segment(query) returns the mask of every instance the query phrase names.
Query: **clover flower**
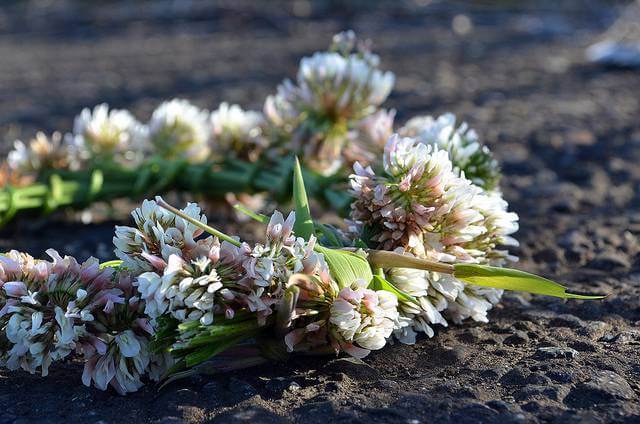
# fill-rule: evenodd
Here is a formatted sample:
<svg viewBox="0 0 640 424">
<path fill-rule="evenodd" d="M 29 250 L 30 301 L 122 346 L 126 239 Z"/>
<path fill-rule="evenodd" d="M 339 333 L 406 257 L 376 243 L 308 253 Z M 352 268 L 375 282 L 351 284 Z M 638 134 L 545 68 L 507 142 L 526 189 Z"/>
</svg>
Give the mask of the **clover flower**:
<svg viewBox="0 0 640 424">
<path fill-rule="evenodd" d="M 137 121 L 129 111 L 114 109 L 109 110 L 109 106 L 104 103 L 94 107 L 94 109 L 84 108 L 74 121 L 73 140 L 86 157 L 106 157 L 113 158 L 127 162 L 138 161 L 142 159 L 142 153 L 146 146 L 146 127 Z"/>
<path fill-rule="evenodd" d="M 339 120 L 348 121 L 360 119 L 372 113 L 388 97 L 394 82 L 394 75 L 390 72 L 382 72 L 370 63 L 355 54 L 344 56 L 338 53 L 328 52 L 317 52 L 313 56 L 302 58 L 296 79 L 295 84 L 287 80 L 279 86 L 276 97 L 289 103 L 298 114 L 306 112 L 312 117 L 326 118 L 334 122 Z M 275 100 L 267 101 L 277 104 Z"/>
<path fill-rule="evenodd" d="M 317 277 L 293 275 L 288 286 L 297 288 L 298 297 L 295 301 L 295 308 L 291 318 L 291 325 L 294 329 L 285 335 L 285 343 L 289 351 L 301 351 L 305 352 L 323 351 L 346 352 L 352 356 L 362 358 L 368 355 L 371 350 L 377 350 L 382 348 L 398 324 L 399 319 L 397 298 L 392 293 L 383 290 L 377 291 L 366 288 L 367 283 L 361 279 L 339 291 L 336 283 L 331 281 L 329 276 Z"/>
<path fill-rule="evenodd" d="M 25 174 L 33 174 L 45 169 L 69 169 L 74 170 L 80 167 L 82 160 L 80 157 L 78 147 L 64 139 L 61 134 L 56 132 L 49 138 L 43 132 L 38 132 L 35 138 L 30 141 L 28 145 L 19 140 L 14 141 L 14 149 L 7 155 L 7 163 L 12 170 Z"/>
<path fill-rule="evenodd" d="M 180 159 L 185 158 L 192 163 L 198 163 L 207 159 L 210 152 L 209 146 L 210 134 L 209 115 L 207 111 L 201 109 L 182 99 L 175 99 L 163 103 L 154 111 L 148 124 L 150 141 L 154 150 L 167 159 Z"/>
<path fill-rule="evenodd" d="M 111 386 L 120 394 L 137 391 L 143 384 L 142 380 L 145 375 L 155 381 L 159 380 L 171 364 L 170 358 L 165 354 L 152 352 L 150 345 L 154 330 L 152 323 L 144 312 L 144 304 L 138 296 L 130 274 L 121 271 L 116 277 L 114 289 L 120 293 L 121 301 L 109 304 L 95 313 L 95 318 L 91 324 L 87 326 L 87 332 L 79 340 L 79 349 L 84 356 L 85 362 L 82 380 L 87 387 L 93 384 L 102 391 Z"/>
<path fill-rule="evenodd" d="M 141 296 L 145 301 L 145 313 L 151 318 L 157 318 L 166 312 L 181 322 L 199 321 L 203 325 L 208 325 L 212 323 L 216 314 L 231 318 L 235 315 L 235 310 L 243 306 L 239 301 L 248 290 L 240 284 L 243 273 L 240 249 L 225 241 L 221 245 L 217 239 L 212 239 L 209 253 L 188 261 L 176 254 L 170 255 L 167 266 L 161 274 L 156 272 L 146 272 L 137 277 L 135 284 Z"/>
<path fill-rule="evenodd" d="M 439 150 L 433 146 L 423 144 L 414 139 L 394 136 L 387 142 L 383 158 L 384 174 L 377 176 L 371 168 L 364 168 L 358 164 L 354 165 L 355 174 L 351 176 L 352 195 L 356 198 L 352 204 L 352 230 L 358 232 L 364 231 L 368 234 L 373 247 L 385 250 L 393 250 L 399 247 L 420 257 L 441 261 L 451 261 L 455 259 L 470 260 L 469 254 L 457 246 L 460 241 L 470 240 L 485 230 L 476 223 L 482 219 L 482 215 L 470 206 L 470 202 L 480 189 L 454 173 L 446 151 Z"/>
<path fill-rule="evenodd" d="M 299 273 L 314 275 L 325 271 L 326 265 L 321 255 L 314 251 L 316 240 L 313 236 L 307 241 L 300 237 L 295 237 L 293 230 L 295 219 L 295 213 L 291 212 L 286 220 L 279 211 L 274 211 L 267 228 L 266 239 L 264 243 L 257 243 L 252 247 L 244 243 L 241 248 L 246 258 L 243 263 L 243 267 L 246 274 L 242 282 L 251 289 L 251 293 L 243 298 L 251 312 L 257 312 L 259 322 L 264 323 L 267 317 L 272 314 L 273 307 L 283 295 L 285 286 L 292 275 Z"/>
<path fill-rule="evenodd" d="M 237 105 L 230 105 L 226 103 L 221 103 L 218 109 L 212 112 L 210 119 L 212 130 L 212 147 L 214 151 L 222 156 L 227 155 L 232 152 L 242 158 L 246 158 L 253 161 L 257 160 L 261 152 L 268 144 L 268 140 L 264 133 L 265 119 L 261 113 L 253 111 L 246 111 Z"/>
<path fill-rule="evenodd" d="M 433 145 L 426 145 L 414 139 L 393 136 L 385 146 L 384 171 L 379 177 L 372 169 L 357 165 L 351 182 L 355 198 L 352 209 L 351 231 L 368 239 L 371 247 L 387 250 L 395 250 L 438 261 L 458 261 L 502 266 L 517 259 L 504 248 L 518 243 L 510 235 L 517 230 L 517 215 L 507 211 L 507 204 L 498 192 L 486 192 L 455 172 L 446 152 Z M 417 331 L 433 336 L 432 324 L 447 325 L 443 316 L 450 316 L 455 323 L 470 317 L 478 320 L 486 320 L 486 312 L 500 299 L 501 290 L 468 286 L 447 275 L 428 272 L 391 269 L 389 273 L 391 279 L 397 286 L 417 298 L 415 303 L 402 302 L 400 306 L 403 326 L 395 332 L 401 340 L 412 342 Z"/>
<path fill-rule="evenodd" d="M 115 253 L 118 258 L 124 261 L 124 266 L 136 273 L 141 273 L 147 271 L 162 270 L 167 264 L 169 257 L 173 254 L 177 254 L 185 259 L 196 258 L 202 251 L 208 251 L 210 240 L 195 241 L 204 231 L 200 228 L 162 208 L 154 200 L 144 200 L 141 207 L 135 209 L 132 214 L 136 227 L 116 226 L 113 242 L 115 246 Z M 207 222 L 206 216 L 200 214 L 200 209 L 196 204 L 190 203 L 181 211 L 203 223 Z"/>
<path fill-rule="evenodd" d="M 477 185 L 487 190 L 491 190 L 495 188 L 500 178 L 500 172 L 498 164 L 488 147 L 480 143 L 477 133 L 464 122 L 458 125 L 455 115 L 448 113 L 435 118 L 430 116 L 420 116 L 411 119 L 397 131 L 403 136 L 416 138 L 423 143 L 436 146 L 441 150 L 446 150 L 457 174 L 463 173 L 465 177 Z"/>
<path fill-rule="evenodd" d="M 408 344 L 414 344 L 418 332 L 424 333 L 429 337 L 434 337 L 433 325 L 449 326 L 442 313 L 457 297 L 459 292 L 463 290 L 464 284 L 449 275 L 408 268 L 392 268 L 386 271 L 387 278 L 399 289 L 415 298 L 415 302 L 399 300 L 399 309 L 402 325 L 394 330 L 394 335 L 402 342 Z"/>
<path fill-rule="evenodd" d="M 39 367 L 43 376 L 47 375 L 50 364 L 54 361 L 65 358 L 76 349 L 78 341 L 87 331 L 87 327 L 94 319 L 94 311 L 97 306 L 120 300 L 118 291 L 110 290 L 111 269 L 100 270 L 97 259 L 92 258 L 82 264 L 69 257 L 61 258 L 53 249 L 47 252 L 52 258 L 54 262 L 35 261 L 27 256 L 19 256 L 15 253 L 4 259 L 2 265 L 4 277 L 2 287 L 6 301 L 0 315 L 10 348 L 3 356 L 2 362 L 11 370 L 21 368 L 34 374 Z M 13 277 L 11 282 L 4 279 L 8 277 Z"/>
<path fill-rule="evenodd" d="M 356 45 L 355 36 L 352 32 L 337 34 L 331 52 L 318 52 L 301 60 L 295 82 L 286 79 L 278 88 L 276 94 L 267 98 L 264 108 L 265 115 L 274 127 L 288 133 L 289 150 L 304 152 L 309 167 L 323 175 L 333 175 L 345 162 L 341 151 L 349 139 L 349 132 L 356 123 L 375 112 L 388 96 L 394 83 L 394 75 L 390 72 L 383 72 L 378 69 L 379 58 L 366 50 L 353 51 Z"/>
</svg>

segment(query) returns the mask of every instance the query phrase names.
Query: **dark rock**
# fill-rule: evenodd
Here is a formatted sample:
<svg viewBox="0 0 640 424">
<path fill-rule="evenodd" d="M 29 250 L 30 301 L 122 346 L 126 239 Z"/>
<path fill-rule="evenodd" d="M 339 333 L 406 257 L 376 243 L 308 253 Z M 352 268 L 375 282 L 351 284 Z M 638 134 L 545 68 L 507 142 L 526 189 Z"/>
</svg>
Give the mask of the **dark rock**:
<svg viewBox="0 0 640 424">
<path fill-rule="evenodd" d="M 396 382 L 392 380 L 380 380 L 377 382 L 377 386 L 381 389 L 382 389 L 386 391 L 395 391 L 399 389 L 400 385 Z"/>
<path fill-rule="evenodd" d="M 570 371 L 560 370 L 549 370 L 546 374 L 549 378 L 555 382 L 560 383 L 570 383 L 574 381 L 574 375 Z"/>
<path fill-rule="evenodd" d="M 574 349 L 566 347 L 556 347 L 553 346 L 549 347 L 542 347 L 538 348 L 536 353 L 536 357 L 542 359 L 548 359 L 559 358 L 572 359 L 579 355 L 578 351 Z"/>
<path fill-rule="evenodd" d="M 517 368 L 514 368 L 506 374 L 500 379 L 501 384 L 509 386 L 521 385 L 525 384 L 526 377 L 521 369 Z"/>
<path fill-rule="evenodd" d="M 231 423 L 231 424 L 238 423 L 245 423 L 249 422 L 253 423 L 278 424 L 287 422 L 285 419 L 270 411 L 260 406 L 251 406 L 238 407 L 217 416 L 210 422 L 222 424 Z"/>
<path fill-rule="evenodd" d="M 296 382 L 286 378 L 282 377 L 278 377 L 267 380 L 265 387 L 270 393 L 275 394 L 281 394 L 285 391 L 289 390 L 294 391 L 300 389 L 300 385 Z"/>
<path fill-rule="evenodd" d="M 623 255 L 619 253 L 609 252 L 605 252 L 596 256 L 593 260 L 589 262 L 588 267 L 604 271 L 610 271 L 626 269 L 630 268 L 630 263 L 628 259 Z"/>
<path fill-rule="evenodd" d="M 324 371 L 334 374 L 344 374 L 352 378 L 359 380 L 371 378 L 379 378 L 379 373 L 377 370 L 360 359 L 350 357 L 348 358 L 340 358 L 332 360 L 323 367 Z"/>
<path fill-rule="evenodd" d="M 455 365 L 459 364 L 465 360 L 469 354 L 468 349 L 462 346 L 457 346 L 453 348 L 449 348 L 445 347 L 438 350 L 435 353 L 440 360 L 442 364 L 447 365 Z"/>
<path fill-rule="evenodd" d="M 514 398 L 519 401 L 542 400 L 547 399 L 555 401 L 561 401 L 566 395 L 567 389 L 560 386 L 540 385 L 528 385 L 519 390 L 514 394 Z"/>
<path fill-rule="evenodd" d="M 320 417 L 329 417 L 335 414 L 335 407 L 331 401 L 323 401 L 319 402 L 309 402 L 304 404 L 298 408 L 294 412 L 298 415 L 304 417 L 311 417 L 315 416 Z"/>
<path fill-rule="evenodd" d="M 536 372 L 531 374 L 525 379 L 525 383 L 527 384 L 534 385 L 543 385 L 548 384 L 550 383 L 550 379 L 544 375 Z"/>
<path fill-rule="evenodd" d="M 594 344 L 586 342 L 580 341 L 575 341 L 570 343 L 569 342 L 569 346 L 579 352 L 596 352 L 597 348 Z"/>
<path fill-rule="evenodd" d="M 471 403 L 455 411 L 451 415 L 451 421 L 458 423 L 468 423 L 489 422 L 494 421 L 498 414 L 494 409 L 479 403 Z"/>
<path fill-rule="evenodd" d="M 579 318 L 573 315 L 568 314 L 564 314 L 556 317 L 550 320 L 549 326 L 554 327 L 558 327 L 577 328 L 584 327 L 584 322 Z"/>
<path fill-rule="evenodd" d="M 566 405 L 577 408 L 588 408 L 594 405 L 601 404 L 612 403 L 618 400 L 631 400 L 636 398 L 635 393 L 626 380 L 617 374 L 611 371 L 599 371 L 590 381 L 581 384 L 573 388 L 565 400 Z"/>
<path fill-rule="evenodd" d="M 489 407 L 499 412 L 504 412 L 509 410 L 509 404 L 501 400 L 490 400 L 485 404 Z"/>
<path fill-rule="evenodd" d="M 244 399 L 252 397 L 258 394 L 257 390 L 249 383 L 234 377 L 229 380 L 228 388 L 229 392 L 233 394 L 238 398 Z"/>
<path fill-rule="evenodd" d="M 592 321 L 585 323 L 584 327 L 583 327 L 576 332 L 580 335 L 587 337 L 592 340 L 597 340 L 604 336 L 607 330 L 611 328 L 610 325 L 602 321 Z"/>
<path fill-rule="evenodd" d="M 529 342 L 529 338 L 527 334 L 523 331 L 516 331 L 514 334 L 506 338 L 503 343 L 506 345 L 523 345 Z"/>
</svg>

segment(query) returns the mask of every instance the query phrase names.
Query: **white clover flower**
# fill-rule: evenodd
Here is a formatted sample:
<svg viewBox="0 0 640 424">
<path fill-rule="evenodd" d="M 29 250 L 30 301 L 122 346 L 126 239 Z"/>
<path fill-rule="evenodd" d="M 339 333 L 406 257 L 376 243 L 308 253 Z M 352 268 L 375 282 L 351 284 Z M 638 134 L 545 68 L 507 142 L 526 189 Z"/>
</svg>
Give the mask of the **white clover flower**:
<svg viewBox="0 0 640 424">
<path fill-rule="evenodd" d="M 212 148 L 214 152 L 223 157 L 230 153 L 234 153 L 238 156 L 252 160 L 257 160 L 261 150 L 267 147 L 269 141 L 264 132 L 265 120 L 263 115 L 259 112 L 243 110 L 240 106 L 221 103 L 218 109 L 212 112 L 210 119 L 212 131 Z"/>
<path fill-rule="evenodd" d="M 248 291 L 238 285 L 243 275 L 242 259 L 238 248 L 227 242 L 220 243 L 215 239 L 207 256 L 202 256 L 190 261 L 186 261 L 178 255 L 171 255 L 162 275 L 150 271 L 139 276 L 135 284 L 141 296 L 145 301 L 145 313 L 152 318 L 157 318 L 166 312 L 181 322 L 199 321 L 203 325 L 211 325 L 216 314 L 232 317 L 236 309 L 243 306 L 236 302 Z"/>
<path fill-rule="evenodd" d="M 141 378 L 146 372 L 150 364 L 149 339 L 139 335 L 130 330 L 126 330 L 113 336 L 107 345 L 106 351 L 102 354 L 98 353 L 85 362 L 82 380 L 86 386 L 90 386 L 92 382 L 101 390 L 106 390 L 110 384 L 119 394 L 124 394 L 137 391 L 143 384 Z"/>
<path fill-rule="evenodd" d="M 487 190 L 495 189 L 500 177 L 500 170 L 497 162 L 488 148 L 480 143 L 477 133 L 464 122 L 458 125 L 455 115 L 448 113 L 435 118 L 428 116 L 421 116 L 410 119 L 405 125 L 398 130 L 400 135 L 415 138 L 423 143 L 436 146 L 439 150 L 446 150 L 457 174 L 463 173 L 465 177 L 477 185 Z"/>
<path fill-rule="evenodd" d="M 73 140 L 78 147 L 87 157 L 114 158 L 127 162 L 140 161 L 147 146 L 147 128 L 136 120 L 128 110 L 109 109 L 109 105 L 103 103 L 94 107 L 94 109 L 84 108 L 74 121 Z"/>
<path fill-rule="evenodd" d="M 471 260 L 467 252 L 458 248 L 457 243 L 463 240 L 469 240 L 487 230 L 477 224 L 483 217 L 470 206 L 471 201 L 481 190 L 469 181 L 459 177 L 453 172 L 451 163 L 446 152 L 418 142 L 410 138 L 401 138 L 395 135 L 388 140 L 383 158 L 384 174 L 377 176 L 371 168 L 364 168 L 358 164 L 354 165 L 355 174 L 351 176 L 352 193 L 355 198 L 352 207 L 353 230 L 360 231 L 365 228 L 371 235 L 370 240 L 377 249 L 393 250 L 399 247 L 418 256 L 440 261 Z"/>
<path fill-rule="evenodd" d="M 132 214 L 136 227 L 116 226 L 113 242 L 115 246 L 115 253 L 118 258 L 124 261 L 124 265 L 132 271 L 139 273 L 164 269 L 169 258 L 173 254 L 182 255 L 189 259 L 190 255 L 197 256 L 203 251 L 208 251 L 210 240 L 195 241 L 203 232 L 203 230 L 159 206 L 155 201 L 145 199 L 140 207 L 135 209 Z M 190 203 L 181 211 L 205 224 L 207 220 L 206 216 L 200 214 L 200 208 L 195 203 Z"/>
<path fill-rule="evenodd" d="M 433 337 L 434 333 L 432 326 L 436 325 L 449 326 L 441 312 L 447 308 L 450 302 L 456 299 L 459 293 L 465 285 L 448 275 L 414 269 L 402 268 L 391 268 L 386 274 L 389 280 L 400 290 L 416 298 L 416 302 L 400 301 L 399 310 L 404 324 L 393 332 L 401 342 L 411 344 L 415 342 L 415 332 L 423 332 L 429 337 Z"/>
<path fill-rule="evenodd" d="M 290 105 L 297 114 L 305 112 L 317 119 L 318 117 L 348 121 L 361 119 L 375 111 L 378 106 L 386 100 L 392 88 L 395 77 L 391 72 L 383 72 L 377 69 L 354 53 L 346 57 L 338 53 L 317 52 L 313 56 L 302 58 L 295 85 L 287 81 L 278 87 L 277 99 L 268 100 L 268 104 L 275 106 L 279 104 Z M 284 115 L 288 115 L 286 107 Z M 284 114 L 275 114 L 279 116 Z"/>
<path fill-rule="evenodd" d="M 362 358 L 373 350 L 377 350 L 382 348 L 398 324 L 399 315 L 397 310 L 398 302 L 397 298 L 391 293 L 383 290 L 375 291 L 366 288 L 367 282 L 360 280 L 352 287 L 346 287 L 341 290 L 331 306 L 329 321 L 332 325 L 331 329 L 339 336 L 341 348 L 354 357 Z"/>
<path fill-rule="evenodd" d="M 250 310 L 258 313 L 259 322 L 263 322 L 272 312 L 272 308 L 283 293 L 283 289 L 292 274 L 301 273 L 312 275 L 325 272 L 326 265 L 319 254 L 313 251 L 317 239 L 312 236 L 308 242 L 292 233 L 295 220 L 295 213 L 291 212 L 286 220 L 279 211 L 275 211 L 271 218 L 267 228 L 267 236 L 264 244 L 258 243 L 252 247 L 244 243 L 243 247 L 245 258 L 243 265 L 245 273 L 245 284 L 252 288 L 252 293 L 245 299 Z"/>
<path fill-rule="evenodd" d="M 93 320 L 92 310 L 104 306 L 107 300 L 119 301 L 118 292 L 111 291 L 109 287 L 112 269 L 99 270 L 98 260 L 92 258 L 80 265 L 71 257 L 61 258 L 53 249 L 46 252 L 53 258 L 53 262 L 35 261 L 31 257 L 13 252 L 1 261 L 0 284 L 3 291 L 4 306 L 0 311 L 0 328 L 6 328 L 6 339 L 9 344 L 8 350 L 0 353 L 0 361 L 10 369 L 21 368 L 34 374 L 39 367 L 43 376 L 47 375 L 49 365 L 53 362 L 64 358 L 77 348 L 80 338 L 87 334 L 85 325 Z M 14 281 L 6 281 L 9 277 Z"/>
<path fill-rule="evenodd" d="M 75 170 L 79 168 L 82 162 L 77 145 L 68 142 L 62 137 L 60 133 L 55 133 L 49 138 L 43 132 L 38 132 L 35 138 L 30 141 L 28 145 L 19 140 L 14 141 L 14 149 L 10 151 L 7 157 L 7 163 L 12 170 L 27 174 L 34 173 L 47 169 L 68 169 Z"/>
<path fill-rule="evenodd" d="M 210 153 L 209 144 L 210 136 L 209 113 L 193 105 L 186 100 L 180 99 L 175 99 L 163 103 L 154 111 L 148 124 L 149 136 L 153 149 L 162 156 L 169 159 L 186 159 L 192 163 L 198 163 L 207 159 Z"/>
</svg>

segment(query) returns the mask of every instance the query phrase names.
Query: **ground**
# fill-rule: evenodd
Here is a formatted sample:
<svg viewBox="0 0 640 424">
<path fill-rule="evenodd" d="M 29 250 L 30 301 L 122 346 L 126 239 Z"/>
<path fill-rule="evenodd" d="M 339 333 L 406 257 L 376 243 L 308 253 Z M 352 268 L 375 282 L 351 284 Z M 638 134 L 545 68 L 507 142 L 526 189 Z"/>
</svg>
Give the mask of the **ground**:
<svg viewBox="0 0 640 424">
<path fill-rule="evenodd" d="M 325 46 L 335 31 L 351 28 L 372 39 L 385 67 L 397 73 L 397 85 L 387 105 L 397 109 L 399 122 L 417 114 L 456 113 L 476 129 L 504 166 L 503 192 L 521 221 L 518 267 L 562 281 L 575 290 L 610 293 L 604 301 L 569 301 L 511 294 L 490 315 L 490 322 L 441 328 L 432 339 L 422 338 L 415 346 L 391 345 L 358 363 L 344 359 L 298 358 L 290 362 L 214 377 L 196 377 L 160 390 L 152 385 L 126 398 L 82 386 L 78 363 L 58 365 L 46 379 L 20 372 L 0 372 L 0 422 L 305 422 L 565 422 L 640 422 L 640 365 L 640 200 L 638 193 L 640 178 L 640 71 L 603 68 L 584 62 L 584 50 L 612 20 L 621 5 L 599 2 L 479 2 L 481 6 L 421 1 L 369 2 L 273 2 L 267 11 L 251 1 L 212 2 L 114 2 L 100 8 L 97 2 L 7 2 L 0 11 L 0 131 L 5 140 L 28 136 L 36 130 L 70 129 L 72 118 L 81 108 L 105 101 L 145 117 L 160 100 L 180 95 L 211 109 L 224 99 L 257 109 L 282 78 L 293 75 L 299 58 Z M 77 256 L 109 258 L 112 222 L 84 226 L 57 218 L 15 222 L 0 233 L 0 249 L 19 248 L 41 256 L 48 246 Z"/>
</svg>

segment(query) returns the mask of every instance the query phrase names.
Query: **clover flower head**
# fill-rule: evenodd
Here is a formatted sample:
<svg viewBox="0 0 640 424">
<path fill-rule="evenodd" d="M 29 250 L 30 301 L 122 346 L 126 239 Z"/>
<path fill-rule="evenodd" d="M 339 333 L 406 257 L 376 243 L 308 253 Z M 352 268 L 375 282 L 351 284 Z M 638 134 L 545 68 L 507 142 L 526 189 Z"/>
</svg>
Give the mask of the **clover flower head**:
<svg viewBox="0 0 640 424">
<path fill-rule="evenodd" d="M 273 312 L 273 308 L 283 294 L 286 285 L 291 275 L 299 273 L 310 275 L 315 275 L 328 273 L 328 269 L 321 255 L 314 251 L 316 239 L 313 235 L 307 242 L 302 237 L 296 237 L 293 231 L 295 220 L 295 213 L 291 212 L 286 219 L 279 211 L 275 211 L 268 224 L 266 238 L 264 243 L 257 243 L 252 247 L 246 244 L 242 246 L 245 257 L 243 265 L 245 273 L 243 284 L 251 288 L 251 294 L 245 297 L 249 310 L 258 313 L 259 322 L 263 323 L 267 317 Z"/>
<path fill-rule="evenodd" d="M 86 326 L 86 331 L 79 337 L 77 350 L 82 354 L 85 364 L 82 379 L 83 383 L 88 386 L 93 385 L 102 390 L 112 387 L 120 394 L 137 391 L 143 384 L 142 377 L 147 376 L 157 381 L 171 364 L 165 354 L 157 354 L 151 351 L 150 342 L 155 330 L 152 322 L 144 312 L 144 303 L 140 298 L 133 283 L 133 276 L 126 271 L 121 270 L 115 277 L 109 293 L 103 297 L 104 307 L 95 309 L 95 319 Z M 119 297 L 112 297 L 117 292 Z"/>
<path fill-rule="evenodd" d="M 497 185 L 500 178 L 500 172 L 498 164 L 488 147 L 480 143 L 477 133 L 464 122 L 458 123 L 454 114 L 448 113 L 435 118 L 431 116 L 421 116 L 410 119 L 399 131 L 401 135 L 418 139 L 422 143 L 436 146 L 440 149 L 447 151 L 454 168 L 458 174 L 463 173 L 465 177 L 477 185 L 487 190 L 493 190 Z"/>
<path fill-rule="evenodd" d="M 129 162 L 141 159 L 143 151 L 146 147 L 146 127 L 137 121 L 128 110 L 109 109 L 108 105 L 104 103 L 96 106 L 92 109 L 84 108 L 74 121 L 73 138 L 75 143 L 82 152 L 89 157 L 112 157 Z"/>
<path fill-rule="evenodd" d="M 30 141 L 28 145 L 19 140 L 14 141 L 14 149 L 10 151 L 7 157 L 7 162 L 10 168 L 15 171 L 26 174 L 38 173 L 40 171 L 46 169 L 70 169 L 74 170 L 80 167 L 82 160 L 79 155 L 79 151 L 76 145 L 65 140 L 60 133 L 55 132 L 51 137 L 47 137 L 44 133 L 38 132 L 35 138 Z"/>
<path fill-rule="evenodd" d="M 383 158 L 384 172 L 378 177 L 371 168 L 364 168 L 358 163 L 354 166 L 355 174 L 351 176 L 352 195 L 356 198 L 352 204 L 352 230 L 361 232 L 366 229 L 375 248 L 393 250 L 399 247 L 418 256 L 439 260 L 467 259 L 466 252 L 449 247 L 455 242 L 468 239 L 485 230 L 476 224 L 483 217 L 469 206 L 470 202 L 480 189 L 454 173 L 446 151 L 442 151 L 433 146 L 428 146 L 410 138 L 401 138 L 394 134 L 387 142 Z"/>
<path fill-rule="evenodd" d="M 397 298 L 390 292 L 382 290 L 376 291 L 366 288 L 367 282 L 360 280 L 351 287 L 342 288 L 331 305 L 329 321 L 331 330 L 338 338 L 341 348 L 354 357 L 362 358 L 373 350 L 381 349 L 396 327 L 399 318 Z"/>
<path fill-rule="evenodd" d="M 403 343 L 411 344 L 415 342 L 416 333 L 425 333 L 429 338 L 434 335 L 433 325 L 449 326 L 442 314 L 449 304 L 457 298 L 459 292 L 463 289 L 464 285 L 449 275 L 408 268 L 390 268 L 386 274 L 389 280 L 399 289 L 415 298 L 415 302 L 401 300 L 399 304 L 399 311 L 403 325 L 394 331 L 394 335 Z"/>
<path fill-rule="evenodd" d="M 209 144 L 210 136 L 209 113 L 182 99 L 174 99 L 163 103 L 154 111 L 148 124 L 150 141 L 154 150 L 164 157 L 170 159 L 180 159 L 184 158 L 193 163 L 198 163 L 207 159 L 210 153 Z"/>
<path fill-rule="evenodd" d="M 11 370 L 21 368 L 34 374 L 39 367 L 43 376 L 47 375 L 51 363 L 66 357 L 78 347 L 79 340 L 86 332 L 86 328 L 94 319 L 93 310 L 104 305 L 109 294 L 117 297 L 118 292 L 113 293 L 109 292 L 112 269 L 99 270 L 98 260 L 92 258 L 81 264 L 70 257 L 61 258 L 53 249 L 47 253 L 52 257 L 53 262 L 35 261 L 27 256 L 13 253 L 2 261 L 2 273 L 5 277 L 11 277 L 13 281 L 4 281 L 2 285 L 3 294 L 6 304 L 0 312 L 0 327 L 4 328 L 9 350 L 0 354 L 1 361 Z"/>
<path fill-rule="evenodd" d="M 325 52 L 318 52 L 310 57 L 306 57 L 301 60 L 295 86 L 290 86 L 291 90 L 285 90 L 286 98 L 290 100 L 300 112 L 305 111 L 315 116 L 327 117 L 334 121 L 339 120 L 354 120 L 363 118 L 371 113 L 386 100 L 392 88 L 394 81 L 394 75 L 390 72 L 382 72 L 363 59 L 354 54 L 345 57 L 337 53 Z"/>
<path fill-rule="evenodd" d="M 213 323 L 215 314 L 231 318 L 235 315 L 235 311 L 244 306 L 241 302 L 242 296 L 249 291 L 239 283 L 243 274 L 241 250 L 226 241 L 221 244 L 217 239 L 212 239 L 209 253 L 188 261 L 173 253 L 169 258 L 167 266 L 162 273 L 148 272 L 139 275 L 135 284 L 141 296 L 145 301 L 145 313 L 152 318 L 157 318 L 166 312 L 181 322 L 199 321 L 203 326 Z"/>
<path fill-rule="evenodd" d="M 171 254 L 177 254 L 188 259 L 208 250 L 210 241 L 206 240 L 195 240 L 204 232 L 200 228 L 162 208 L 153 200 L 145 200 L 140 207 L 135 209 L 132 214 L 136 227 L 117 226 L 113 240 L 116 256 L 124 261 L 124 265 L 132 271 L 139 272 L 151 271 L 164 269 Z M 200 208 L 195 203 L 190 203 L 181 211 L 203 223 L 207 222 L 206 216 L 200 214 Z"/>
<path fill-rule="evenodd" d="M 340 289 L 328 274 L 321 276 L 294 274 L 290 278 L 287 288 L 289 295 L 284 297 L 283 306 L 291 299 L 289 315 L 289 330 L 285 336 L 285 343 L 289 351 L 336 353 L 344 351 L 355 357 L 362 358 L 372 351 L 382 348 L 394 330 L 400 325 L 398 309 L 398 301 L 395 295 L 385 290 L 376 291 L 366 288 L 367 283 L 361 280 L 354 282 L 351 286 Z M 278 314 L 283 313 L 283 308 L 279 308 Z"/>
<path fill-rule="evenodd" d="M 260 150 L 264 149 L 268 144 L 268 140 L 264 132 L 265 120 L 263 116 L 260 112 L 250 111 L 246 111 L 237 105 L 230 105 L 226 103 L 221 103 L 219 108 L 211 113 L 210 119 L 212 130 L 212 146 L 214 151 L 223 156 L 232 152 L 241 157 L 257 161 Z"/>
</svg>

